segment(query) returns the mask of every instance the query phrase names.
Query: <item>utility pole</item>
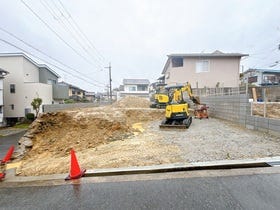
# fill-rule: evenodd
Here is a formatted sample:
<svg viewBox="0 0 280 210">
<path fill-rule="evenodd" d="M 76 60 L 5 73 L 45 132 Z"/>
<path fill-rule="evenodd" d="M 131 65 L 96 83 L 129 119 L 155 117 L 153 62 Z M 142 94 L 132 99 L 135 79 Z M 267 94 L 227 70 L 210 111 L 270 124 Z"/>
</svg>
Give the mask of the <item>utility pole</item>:
<svg viewBox="0 0 280 210">
<path fill-rule="evenodd" d="M 112 85 L 111 70 L 111 64 L 110 62 L 108 67 L 104 67 L 107 68 L 109 69 L 109 88 L 110 102 L 112 102 Z"/>
</svg>

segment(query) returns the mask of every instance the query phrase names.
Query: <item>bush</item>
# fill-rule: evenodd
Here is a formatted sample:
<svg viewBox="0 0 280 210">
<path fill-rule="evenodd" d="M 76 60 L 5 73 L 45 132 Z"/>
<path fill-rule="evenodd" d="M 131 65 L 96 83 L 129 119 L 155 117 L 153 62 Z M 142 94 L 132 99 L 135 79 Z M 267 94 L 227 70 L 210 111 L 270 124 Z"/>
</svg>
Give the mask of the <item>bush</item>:
<svg viewBox="0 0 280 210">
<path fill-rule="evenodd" d="M 26 116 L 27 119 L 33 121 L 34 121 L 35 117 L 34 113 L 27 113 Z"/>
</svg>

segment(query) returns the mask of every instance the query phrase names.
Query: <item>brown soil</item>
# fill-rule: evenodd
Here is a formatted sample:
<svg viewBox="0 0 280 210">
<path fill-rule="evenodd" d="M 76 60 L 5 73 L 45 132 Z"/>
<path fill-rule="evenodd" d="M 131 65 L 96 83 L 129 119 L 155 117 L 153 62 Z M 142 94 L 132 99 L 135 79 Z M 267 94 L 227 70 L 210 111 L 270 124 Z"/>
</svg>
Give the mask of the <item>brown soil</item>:
<svg viewBox="0 0 280 210">
<path fill-rule="evenodd" d="M 274 102 L 276 103 L 267 103 L 266 106 L 266 117 L 271 118 L 275 118 L 280 119 L 280 103 L 278 102 Z M 258 104 L 253 104 L 253 115 L 264 116 L 264 104 L 262 103 Z"/>
<path fill-rule="evenodd" d="M 146 99 L 142 99 L 138 97 L 130 96 L 128 96 L 118 101 L 113 104 L 112 103 L 112 107 L 119 108 L 149 108 L 150 104 L 150 101 Z"/>
<path fill-rule="evenodd" d="M 40 116 L 30 127 L 27 133 L 30 134 L 33 144 L 32 149 L 23 157 L 21 167 L 16 171 L 22 175 L 37 175 L 61 173 L 67 173 L 69 170 L 69 151 L 74 148 L 81 166 L 88 169 L 101 168 L 107 168 L 135 166 L 140 166 L 165 163 L 177 162 L 181 159 L 175 158 L 169 154 L 178 153 L 178 147 L 158 141 L 154 141 L 152 136 L 145 136 L 142 132 L 150 121 L 159 120 L 164 117 L 164 110 L 145 108 L 115 108 L 124 106 L 129 107 L 136 103 L 138 107 L 147 107 L 146 99 L 133 97 L 129 97 L 109 106 L 51 113 L 47 113 Z"/>
</svg>

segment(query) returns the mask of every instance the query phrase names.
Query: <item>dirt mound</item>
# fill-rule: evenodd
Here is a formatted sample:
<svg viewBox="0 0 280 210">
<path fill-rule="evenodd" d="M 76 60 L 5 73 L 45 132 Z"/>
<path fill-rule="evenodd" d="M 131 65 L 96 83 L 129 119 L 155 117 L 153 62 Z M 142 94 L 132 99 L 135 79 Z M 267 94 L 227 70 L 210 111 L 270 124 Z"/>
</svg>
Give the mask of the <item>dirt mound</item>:
<svg viewBox="0 0 280 210">
<path fill-rule="evenodd" d="M 119 108 L 149 108 L 150 104 L 149 100 L 148 100 L 144 98 L 132 96 L 127 96 L 112 104 L 112 107 Z"/>
<path fill-rule="evenodd" d="M 160 150 L 168 147 L 160 146 L 160 143 L 146 143 L 150 139 L 145 139 L 139 146 L 130 141 L 137 133 L 141 133 L 141 129 L 133 126 L 134 123 L 147 123 L 151 121 L 160 120 L 164 117 L 164 110 L 160 110 L 147 108 L 113 108 L 109 106 L 104 107 L 92 108 L 52 113 L 47 113 L 42 115 L 32 124 L 27 132 L 20 141 L 23 145 L 26 141 L 25 148 L 31 148 L 26 150 L 23 158 L 21 168 L 17 171 L 24 175 L 36 175 L 60 173 L 66 173 L 69 169 L 69 152 L 73 147 L 76 152 L 82 156 L 84 160 L 83 162 L 91 167 L 94 162 L 92 159 L 93 155 L 99 162 L 93 166 L 107 167 L 105 166 L 118 167 L 122 163 L 129 167 L 130 162 L 140 161 L 140 165 L 147 164 L 145 158 L 144 153 L 138 152 L 139 159 L 135 160 L 135 151 L 140 149 L 140 146 L 146 144 L 151 145 L 145 150 L 146 155 L 155 149 Z M 119 160 L 109 160 L 113 157 L 123 157 Z M 128 153 L 121 152 L 130 148 Z M 99 152 L 100 148 L 104 151 Z"/>
<path fill-rule="evenodd" d="M 276 102 L 274 103 L 267 103 L 266 106 L 266 117 L 271 118 L 275 118 L 280 119 L 280 103 Z M 262 103 L 258 104 L 253 104 L 253 115 L 264 116 L 264 104 Z"/>
</svg>

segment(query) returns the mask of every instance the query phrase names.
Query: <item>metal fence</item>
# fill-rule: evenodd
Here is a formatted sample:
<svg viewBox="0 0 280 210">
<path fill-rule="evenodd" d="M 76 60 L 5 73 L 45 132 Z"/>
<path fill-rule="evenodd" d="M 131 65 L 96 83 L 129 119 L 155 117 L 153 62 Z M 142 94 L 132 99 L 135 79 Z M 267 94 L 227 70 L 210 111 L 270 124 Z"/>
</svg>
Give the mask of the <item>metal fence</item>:
<svg viewBox="0 0 280 210">
<path fill-rule="evenodd" d="M 202 88 L 195 88 L 193 89 L 193 93 L 194 95 L 202 97 L 207 96 L 220 96 L 233 95 L 248 94 L 248 97 L 253 99 L 253 91 L 255 92 L 256 96 L 256 97 L 255 101 L 262 102 L 280 102 L 280 86 L 276 86 L 256 87 L 251 87 L 247 85 L 243 85 L 245 86 L 235 87 L 227 87 L 207 88 L 208 87 Z"/>
</svg>

